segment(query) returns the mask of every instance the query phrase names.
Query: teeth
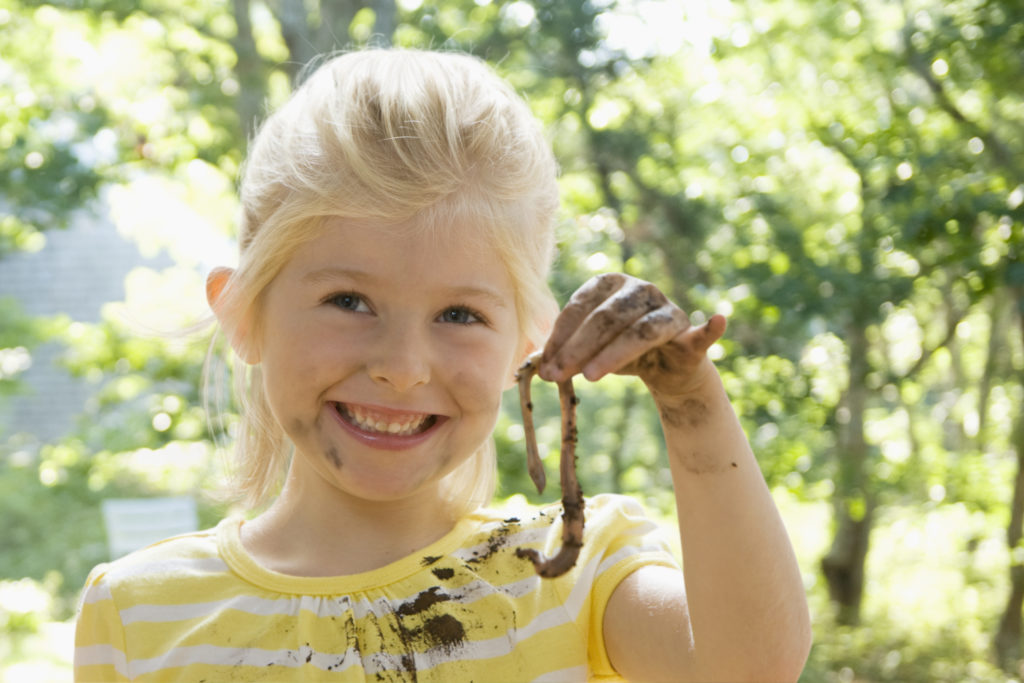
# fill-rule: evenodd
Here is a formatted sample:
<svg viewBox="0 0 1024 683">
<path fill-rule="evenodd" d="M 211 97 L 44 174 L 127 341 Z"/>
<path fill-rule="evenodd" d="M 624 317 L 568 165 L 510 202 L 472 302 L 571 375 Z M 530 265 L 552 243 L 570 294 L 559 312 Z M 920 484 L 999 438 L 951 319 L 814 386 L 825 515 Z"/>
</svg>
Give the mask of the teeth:
<svg viewBox="0 0 1024 683">
<path fill-rule="evenodd" d="M 364 430 L 403 436 L 414 434 L 421 430 L 425 423 L 430 419 L 430 415 L 407 416 L 390 421 L 380 416 L 372 416 L 368 414 L 362 408 L 338 404 L 340 412 L 352 422 Z"/>
</svg>

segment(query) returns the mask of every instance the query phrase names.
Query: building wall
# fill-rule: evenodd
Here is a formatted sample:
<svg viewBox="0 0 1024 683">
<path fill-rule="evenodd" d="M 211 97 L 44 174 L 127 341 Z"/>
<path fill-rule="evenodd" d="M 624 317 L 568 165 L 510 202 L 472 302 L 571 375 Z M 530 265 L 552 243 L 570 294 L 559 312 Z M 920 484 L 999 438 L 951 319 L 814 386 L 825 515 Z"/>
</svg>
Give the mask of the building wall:
<svg viewBox="0 0 1024 683">
<path fill-rule="evenodd" d="M 99 322 L 104 303 L 122 300 L 125 296 L 124 279 L 132 269 L 141 266 L 159 269 L 171 266 L 171 259 L 165 255 L 152 259 L 144 258 L 134 243 L 121 236 L 111 222 L 102 215 L 93 215 L 83 212 L 76 216 L 68 229 L 47 231 L 45 247 L 36 253 L 13 253 L 0 258 L 0 297 L 14 297 L 27 314 L 38 316 L 65 314 L 75 321 L 90 323 Z M 52 441 L 70 432 L 95 388 L 82 379 L 72 377 L 57 364 L 63 348 L 59 343 L 51 342 L 30 349 L 33 364 L 19 376 L 27 391 L 10 397 L 0 397 L 0 440 L 21 433 L 29 435 L 30 440 Z"/>
</svg>

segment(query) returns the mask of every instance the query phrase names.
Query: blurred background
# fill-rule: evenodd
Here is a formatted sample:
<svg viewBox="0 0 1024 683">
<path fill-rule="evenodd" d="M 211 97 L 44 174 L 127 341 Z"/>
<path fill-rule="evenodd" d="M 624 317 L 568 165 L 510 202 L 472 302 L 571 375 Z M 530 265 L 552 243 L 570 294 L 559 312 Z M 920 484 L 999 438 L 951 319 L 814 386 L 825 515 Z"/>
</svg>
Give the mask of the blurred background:
<svg viewBox="0 0 1024 683">
<path fill-rule="evenodd" d="M 1024 566 L 1024 3 L 1019 0 L 441 0 L 57 0 L 0 0 L 0 682 L 67 681 L 75 600 L 90 567 L 118 553 L 103 501 L 126 498 L 188 500 L 204 527 L 231 511 L 215 498 L 233 423 L 230 412 L 211 429 L 199 389 L 212 331 L 207 325 L 203 281 L 211 266 L 232 263 L 236 184 L 248 137 L 266 111 L 286 98 L 304 63 L 324 51 L 370 43 L 461 49 L 484 57 L 515 85 L 547 127 L 561 164 L 564 207 L 553 286 L 562 300 L 593 273 L 619 269 L 656 282 L 699 321 L 715 311 L 730 316 L 728 336 L 712 350 L 797 547 L 815 621 L 815 643 L 803 682 L 1020 681 Z M 585 492 L 618 491 L 636 495 L 671 528 L 673 503 L 656 413 L 641 385 L 610 377 L 580 388 L 581 476 Z M 517 402 L 511 395 L 497 430 L 501 481 L 498 504 L 538 498 L 528 481 Z M 540 432 L 550 471 L 557 469 L 557 399 L 538 384 Z"/>
</svg>

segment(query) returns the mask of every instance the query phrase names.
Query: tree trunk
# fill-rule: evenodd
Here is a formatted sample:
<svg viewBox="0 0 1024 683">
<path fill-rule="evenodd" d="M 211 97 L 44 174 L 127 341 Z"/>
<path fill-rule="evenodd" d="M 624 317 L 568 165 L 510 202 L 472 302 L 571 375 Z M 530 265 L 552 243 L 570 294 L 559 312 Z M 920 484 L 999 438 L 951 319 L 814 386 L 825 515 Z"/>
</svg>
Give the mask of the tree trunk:
<svg viewBox="0 0 1024 683">
<path fill-rule="evenodd" d="M 1024 606 L 1024 567 L 1014 555 L 1014 550 L 1020 546 L 1024 513 L 1024 444 L 1019 436 L 1015 439 L 1017 454 L 1017 467 L 1011 513 L 1011 519 L 1007 531 L 1007 540 L 1011 553 L 1009 572 L 1010 576 L 1010 589 L 1008 599 L 994 641 L 997 660 L 1000 666 L 1008 671 L 1013 671 L 1021 655 L 1022 613 Z M 1020 424 L 1023 420 L 1018 417 L 1018 435 L 1023 431 Z"/>
<path fill-rule="evenodd" d="M 841 624 L 852 625 L 859 623 L 865 578 L 866 559 L 868 551 L 873 509 L 866 504 L 864 510 L 855 512 L 835 506 L 838 519 L 836 532 L 830 551 L 821 561 L 821 567 L 827 583 L 830 597 L 836 609 L 836 621 Z"/>
<path fill-rule="evenodd" d="M 357 12 L 365 4 L 360 0 L 323 0 L 319 5 L 320 9 L 321 21 L 316 37 L 317 49 L 321 52 L 330 52 L 351 47 L 351 41 L 350 28 Z"/>
<path fill-rule="evenodd" d="M 368 5 L 374 11 L 375 17 L 373 36 L 373 42 L 377 45 L 390 45 L 395 31 L 397 27 L 397 9 L 395 0 L 369 0 Z"/>
<path fill-rule="evenodd" d="M 1009 318 L 1005 299 L 997 288 L 992 294 L 990 318 L 990 328 L 985 367 L 979 383 L 978 416 L 978 426 L 977 443 L 980 450 L 987 441 L 988 417 L 992 386 L 1000 365 L 1000 346 L 1006 332 L 1004 328 Z"/>
<path fill-rule="evenodd" d="M 821 568 L 829 589 L 830 597 L 836 607 L 837 622 L 845 624 L 856 624 L 859 619 L 864 586 L 865 570 L 874 505 L 868 479 L 868 448 L 864 435 L 864 418 L 868 393 L 865 383 L 868 372 L 868 342 L 866 334 L 866 325 L 854 322 L 848 335 L 849 351 L 849 386 L 838 408 L 839 436 L 837 447 L 839 462 L 834 500 L 835 534 L 831 548 L 821 562 Z"/>
<path fill-rule="evenodd" d="M 239 85 L 239 90 L 236 102 L 236 110 L 246 141 L 251 139 L 264 112 L 265 86 L 262 60 L 256 48 L 250 16 L 250 0 L 232 0 L 233 13 L 237 29 L 232 45 L 237 56 L 235 71 Z"/>
<path fill-rule="evenodd" d="M 1024 605 L 1024 563 L 1017 553 L 1024 535 L 1024 414 L 1018 414 L 1013 434 L 1013 443 L 1017 458 L 1017 468 L 1011 510 L 1010 521 L 1007 528 L 1007 541 L 1011 554 L 1009 571 L 1010 577 L 1010 590 L 1006 606 L 994 639 L 994 646 L 998 663 L 1007 671 L 1015 671 L 1021 656 L 1022 612 Z M 1016 298 L 1018 315 L 1024 340 L 1024 292 L 1019 291 Z"/>
<path fill-rule="evenodd" d="M 320 51 L 315 43 L 313 31 L 311 26 L 309 13 L 303 0 L 280 0 L 272 5 L 274 14 L 279 24 L 282 37 L 288 49 L 290 58 L 284 65 L 294 85 L 299 79 L 298 77 L 302 70 Z"/>
</svg>

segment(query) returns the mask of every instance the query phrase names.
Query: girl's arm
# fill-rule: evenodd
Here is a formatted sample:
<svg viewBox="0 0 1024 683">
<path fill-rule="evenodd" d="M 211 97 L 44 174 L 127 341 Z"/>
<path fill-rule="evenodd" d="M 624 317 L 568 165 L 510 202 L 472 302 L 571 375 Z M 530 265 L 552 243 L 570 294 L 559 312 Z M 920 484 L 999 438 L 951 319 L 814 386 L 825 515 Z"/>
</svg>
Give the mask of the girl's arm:
<svg viewBox="0 0 1024 683">
<path fill-rule="evenodd" d="M 651 284 L 613 273 L 590 280 L 574 295 L 557 321 L 543 356 L 540 373 L 545 379 L 558 380 L 579 372 L 592 381 L 610 372 L 639 375 L 650 389 L 658 409 L 667 445 L 677 505 L 685 575 L 662 567 L 642 568 L 623 581 L 613 594 L 604 617 L 605 644 L 614 667 L 628 679 L 642 681 L 796 681 L 802 669 L 810 646 L 809 616 L 802 581 L 789 539 L 742 428 L 706 350 L 724 333 L 725 319 L 717 315 L 700 327 L 691 326 L 686 316 Z"/>
</svg>

